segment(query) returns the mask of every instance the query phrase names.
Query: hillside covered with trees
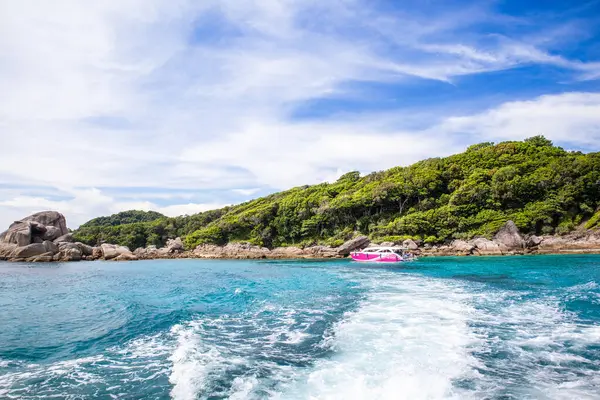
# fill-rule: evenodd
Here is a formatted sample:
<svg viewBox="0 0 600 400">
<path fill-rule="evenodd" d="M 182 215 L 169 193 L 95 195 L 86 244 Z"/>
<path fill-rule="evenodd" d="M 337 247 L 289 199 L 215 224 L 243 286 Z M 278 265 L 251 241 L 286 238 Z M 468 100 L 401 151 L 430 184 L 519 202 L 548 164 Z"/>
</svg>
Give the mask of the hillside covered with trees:
<svg viewBox="0 0 600 400">
<path fill-rule="evenodd" d="M 374 240 L 398 241 L 409 237 L 431 243 L 439 243 L 454 239 L 467 239 L 477 236 L 491 237 L 509 218 L 525 233 L 548 234 L 565 234 L 581 226 L 593 228 L 600 224 L 600 153 L 569 152 L 555 146 L 541 135 L 520 142 L 484 143 L 471 146 L 465 152 L 448 157 L 427 159 L 406 167 L 398 167 L 362 176 L 357 172 L 346 173 L 335 182 L 294 188 L 235 206 L 188 216 L 167 218 L 155 213 L 156 218 L 132 221 L 120 214 L 137 215 L 137 210 L 95 219 L 81 226 L 75 233 L 76 239 L 92 245 L 104 242 L 117 243 L 133 248 L 164 244 L 167 238 L 182 236 L 188 249 L 204 243 L 222 244 L 234 241 L 243 241 L 267 247 L 294 245 L 299 246 L 319 243 L 336 246 L 358 233 L 367 235 Z"/>
</svg>

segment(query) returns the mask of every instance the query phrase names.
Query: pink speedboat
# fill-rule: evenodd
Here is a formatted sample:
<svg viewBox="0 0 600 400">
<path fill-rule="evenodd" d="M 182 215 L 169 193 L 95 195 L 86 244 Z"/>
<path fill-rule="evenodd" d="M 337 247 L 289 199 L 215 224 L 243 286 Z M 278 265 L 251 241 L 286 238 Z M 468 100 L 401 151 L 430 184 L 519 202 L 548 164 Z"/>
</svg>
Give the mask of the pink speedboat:
<svg viewBox="0 0 600 400">
<path fill-rule="evenodd" d="M 411 261 L 416 258 L 411 254 L 406 252 L 405 249 L 393 247 L 370 247 L 360 251 L 351 253 L 351 257 L 354 261 L 363 262 L 374 262 L 393 263 Z"/>
</svg>

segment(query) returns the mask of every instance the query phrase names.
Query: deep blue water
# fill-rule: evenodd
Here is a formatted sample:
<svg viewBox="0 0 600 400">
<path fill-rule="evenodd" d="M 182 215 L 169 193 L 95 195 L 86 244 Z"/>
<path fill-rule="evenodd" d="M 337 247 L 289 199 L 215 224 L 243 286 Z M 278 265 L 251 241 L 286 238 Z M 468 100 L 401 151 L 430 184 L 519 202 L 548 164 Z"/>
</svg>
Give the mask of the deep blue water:
<svg viewBox="0 0 600 400">
<path fill-rule="evenodd" d="M 488 258 L 432 258 L 391 267 L 357 265 L 347 261 L 244 261 L 162 260 L 125 263 L 91 262 L 56 264 L 0 264 L 0 398 L 215 399 L 581 399 L 600 398 L 600 256 L 517 256 Z"/>
</svg>

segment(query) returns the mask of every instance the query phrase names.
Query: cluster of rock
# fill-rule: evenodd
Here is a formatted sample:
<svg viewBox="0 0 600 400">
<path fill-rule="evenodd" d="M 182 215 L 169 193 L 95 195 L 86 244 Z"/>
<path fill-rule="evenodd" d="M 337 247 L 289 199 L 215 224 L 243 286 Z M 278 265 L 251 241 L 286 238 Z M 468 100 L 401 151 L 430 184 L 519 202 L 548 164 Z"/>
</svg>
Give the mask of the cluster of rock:
<svg viewBox="0 0 600 400">
<path fill-rule="evenodd" d="M 266 258 L 273 259 L 300 258 L 334 258 L 339 256 L 332 248 L 324 246 L 316 246 L 303 249 L 298 247 L 282 247 L 271 249 L 254 245 L 247 243 L 230 243 L 224 246 L 218 246 L 207 244 L 198 246 L 191 252 L 191 256 L 195 258 L 212 258 L 235 259 L 262 259 Z"/>
<path fill-rule="evenodd" d="M 345 243 L 341 246 L 335 248 L 317 245 L 303 248 L 297 247 L 280 247 L 271 249 L 242 242 L 238 243 L 232 243 L 222 246 L 207 244 L 200 245 L 190 251 L 185 251 L 184 246 L 180 238 L 173 239 L 169 240 L 164 248 L 157 248 L 155 245 L 137 249 L 132 253 L 140 259 L 198 258 L 219 259 L 283 259 L 306 258 L 341 258 L 347 256 L 353 250 L 366 247 L 369 243 L 369 239 L 365 236 L 360 236 Z"/>
<path fill-rule="evenodd" d="M 320 258 L 342 258 L 348 256 L 352 251 L 366 247 L 370 242 L 366 236 L 360 236 L 346 242 L 342 245 L 338 247 L 332 247 L 316 245 L 303 248 L 293 246 L 270 249 L 245 243 L 230 243 L 224 246 L 218 246 L 207 244 L 197 246 L 191 253 L 191 257 L 198 258 L 215 258 L 238 259 L 261 259 L 265 258 L 269 259 Z"/>
<path fill-rule="evenodd" d="M 446 245 L 438 246 L 424 246 L 421 250 L 422 255 L 500 255 L 523 254 L 537 254 L 584 253 L 600 253 L 600 231 L 577 231 L 565 236 L 523 236 L 513 221 L 508 221 L 491 240 L 484 238 L 475 238 L 468 241 L 456 240 Z"/>
<path fill-rule="evenodd" d="M 38 262 L 67 261 L 94 260 L 98 259 L 111 260 L 130 260 L 137 259 L 127 247 L 109 244 L 103 244 L 97 247 L 93 247 L 80 242 L 75 242 L 67 228 L 65 216 L 55 211 L 46 211 L 31 215 L 10 225 L 8 229 L 0 235 L 0 260 Z"/>
<path fill-rule="evenodd" d="M 182 241 L 179 237 L 175 239 L 169 239 L 165 247 L 161 248 L 151 245 L 145 248 L 137 248 L 133 253 L 137 258 L 142 259 L 176 258 L 185 258 L 188 256 L 184 251 L 184 246 Z"/>
</svg>

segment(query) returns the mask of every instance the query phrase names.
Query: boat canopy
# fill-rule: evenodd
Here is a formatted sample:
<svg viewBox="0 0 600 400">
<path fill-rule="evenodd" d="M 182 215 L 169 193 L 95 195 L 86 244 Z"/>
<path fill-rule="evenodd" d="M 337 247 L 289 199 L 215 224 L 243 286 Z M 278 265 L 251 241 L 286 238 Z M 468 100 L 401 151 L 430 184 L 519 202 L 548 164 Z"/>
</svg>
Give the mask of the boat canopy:
<svg viewBox="0 0 600 400">
<path fill-rule="evenodd" d="M 369 247 L 361 251 L 361 252 L 366 253 L 395 253 L 399 251 L 405 251 L 409 250 L 409 249 L 401 247 L 383 247 L 379 246 L 375 247 Z"/>
</svg>

